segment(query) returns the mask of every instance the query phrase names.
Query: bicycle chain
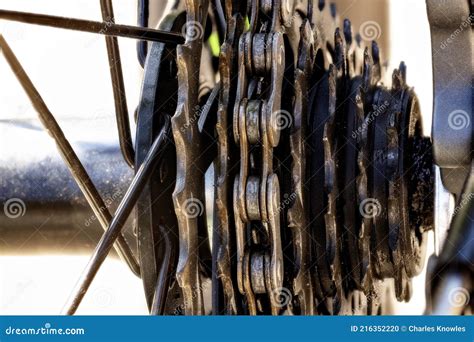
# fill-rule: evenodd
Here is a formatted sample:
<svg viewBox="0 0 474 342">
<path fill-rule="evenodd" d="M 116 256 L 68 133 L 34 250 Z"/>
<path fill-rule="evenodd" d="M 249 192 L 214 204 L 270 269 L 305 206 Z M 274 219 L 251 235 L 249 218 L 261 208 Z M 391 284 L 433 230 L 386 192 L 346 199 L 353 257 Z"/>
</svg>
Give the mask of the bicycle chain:
<svg viewBox="0 0 474 342">
<path fill-rule="evenodd" d="M 251 3 L 250 31 L 244 33 L 240 38 L 238 55 L 239 65 L 239 74 L 233 119 L 234 139 L 240 150 L 240 170 L 235 178 L 233 196 L 237 246 L 237 282 L 240 293 L 245 296 L 249 313 L 253 315 L 264 311 L 262 300 L 269 301 L 272 314 L 278 314 L 281 306 L 278 302 L 283 287 L 283 255 L 281 243 L 280 210 L 280 182 L 273 165 L 273 149 L 278 146 L 280 138 L 279 115 L 281 115 L 281 98 L 285 60 L 285 49 L 282 33 L 278 30 L 281 26 L 279 20 L 280 14 L 290 9 L 292 1 L 285 2 L 289 7 L 280 7 L 278 2 L 263 1 Z M 286 13 L 283 18 L 292 13 Z"/>
<path fill-rule="evenodd" d="M 398 301 L 411 299 L 411 278 L 420 273 L 425 259 L 427 231 L 433 227 L 433 159 L 431 141 L 423 136 L 421 118 L 417 97 L 406 81 L 406 67 L 403 62 L 393 72 L 390 87 L 382 83 L 382 66 L 378 45 L 373 41 L 370 54 L 359 36 L 354 37 L 350 21 L 345 19 L 341 30 L 334 3 L 327 7 L 324 0 L 261 0 L 251 1 L 225 0 L 224 14 L 221 1 L 215 0 L 210 11 L 210 0 L 185 0 L 176 2 L 173 13 L 164 18 L 160 28 L 173 32 L 181 25 L 186 33 L 185 45 L 153 43 L 146 59 L 144 83 L 137 118 L 136 160 L 137 174 L 107 234 L 102 239 L 67 312 L 74 312 L 117 236 L 142 189 L 136 208 L 137 239 L 146 303 L 153 314 L 170 313 L 200 315 L 209 313 L 208 284 L 212 283 L 212 313 L 217 314 L 385 314 L 389 310 L 392 287 Z M 164 162 L 152 173 L 150 159 L 162 140 L 162 125 L 168 126 L 168 116 L 174 112 L 171 120 L 174 144 L 163 148 Z M 204 44 L 218 22 L 217 37 L 224 37 L 220 52 L 218 76 L 209 50 Z M 6 56 L 23 85 L 31 83 L 12 52 L 8 49 Z M 208 171 L 214 172 L 214 203 L 209 202 Z M 208 203 L 213 207 L 213 235 L 208 231 L 206 209 Z M 59 130 L 64 146 L 70 148 Z M 209 263 L 212 252 L 212 271 Z"/>
<path fill-rule="evenodd" d="M 263 0 L 246 3 L 229 0 L 225 2 L 226 30 L 219 58 L 220 85 L 216 124 L 217 156 L 215 160 L 213 234 L 213 314 L 315 314 L 380 314 L 389 309 L 388 293 L 392 289 L 386 279 L 394 277 L 397 299 L 406 301 L 410 295 L 409 279 L 418 273 L 423 256 L 425 231 L 430 229 L 429 206 L 423 205 L 432 183 L 431 158 L 429 140 L 422 138 L 415 94 L 406 86 L 404 66 L 394 72 L 393 85 L 389 91 L 380 83 L 382 71 L 378 47 L 374 41 L 370 53 L 357 36 L 353 37 L 350 21 L 345 20 L 341 31 L 335 9 L 319 1 L 277 1 Z M 204 310 L 200 273 L 198 222 L 182 212 L 186 201 L 196 198 L 204 204 L 204 176 L 195 164 L 205 147 L 201 145 L 198 123 L 189 118 L 191 110 L 197 104 L 199 67 L 197 53 L 203 45 L 197 40 L 178 48 L 179 90 L 178 109 L 173 121 L 178 163 L 176 187 L 173 197 L 179 227 L 180 250 L 177 278 L 183 293 L 186 314 L 202 314 Z M 188 19 L 205 24 L 204 5 L 189 0 Z M 362 210 L 367 201 L 374 201 L 373 214 L 367 215 Z M 249 19 L 249 30 L 244 29 L 246 14 Z M 184 125 L 190 132 L 178 129 Z M 416 198 L 413 204 L 407 198 Z"/>
</svg>

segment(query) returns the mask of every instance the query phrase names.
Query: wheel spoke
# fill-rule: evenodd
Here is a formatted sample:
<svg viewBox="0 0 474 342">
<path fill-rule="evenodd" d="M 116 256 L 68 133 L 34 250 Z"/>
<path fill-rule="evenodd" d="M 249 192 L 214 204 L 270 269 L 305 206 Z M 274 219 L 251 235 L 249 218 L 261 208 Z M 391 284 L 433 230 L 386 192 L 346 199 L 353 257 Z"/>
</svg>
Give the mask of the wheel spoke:
<svg viewBox="0 0 474 342">
<path fill-rule="evenodd" d="M 113 23 L 91 21 L 87 20 L 63 17 L 33 13 L 5 10 L 0 10 L 0 19 L 21 22 L 25 23 L 66 29 L 118 37 L 123 37 L 151 41 L 156 41 L 165 43 L 180 44 L 184 43 L 184 37 L 179 33 L 174 33 L 134 26 L 113 24 Z"/>
<path fill-rule="evenodd" d="M 105 36 L 111 76 L 114 98 L 117 123 L 120 145 L 123 156 L 128 165 L 133 168 L 134 164 L 135 155 L 132 143 L 129 120 L 126 97 L 120 53 L 117 37 L 111 36 Z M 108 23 L 113 24 L 115 23 L 114 18 L 113 6 L 111 0 L 101 0 L 101 8 L 103 20 Z"/>
<path fill-rule="evenodd" d="M 132 181 L 117 210 L 109 227 L 103 235 L 96 248 L 91 258 L 82 274 L 65 307 L 64 312 L 69 315 L 74 314 L 81 302 L 94 278 L 113 245 L 114 241 L 120 236 L 121 230 L 126 222 L 154 168 L 162 157 L 162 152 L 169 141 L 168 140 L 170 121 L 167 116 L 164 126 L 155 140 L 148 153 L 144 161 L 139 168 Z"/>
<path fill-rule="evenodd" d="M 61 155 L 72 175 L 85 197 L 85 198 L 105 231 L 112 219 L 112 217 L 97 189 L 93 183 L 81 162 L 52 114 L 10 47 L 1 34 L 0 36 L 0 47 L 7 61 L 33 105 L 38 114 L 40 121 L 55 141 Z M 134 256 L 123 235 L 119 236 L 116 246 L 117 253 L 126 262 L 134 274 L 140 275 L 139 266 Z"/>
</svg>

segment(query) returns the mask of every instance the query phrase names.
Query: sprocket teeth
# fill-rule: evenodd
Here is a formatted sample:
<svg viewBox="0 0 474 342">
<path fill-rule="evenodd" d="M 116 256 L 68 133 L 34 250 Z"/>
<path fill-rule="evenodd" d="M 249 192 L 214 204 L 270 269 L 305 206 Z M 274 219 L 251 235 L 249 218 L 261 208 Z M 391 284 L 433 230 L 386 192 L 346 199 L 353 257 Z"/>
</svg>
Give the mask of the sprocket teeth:
<svg viewBox="0 0 474 342">
<path fill-rule="evenodd" d="M 330 12 L 333 19 L 336 20 L 337 14 L 337 8 L 335 3 L 331 3 L 330 6 Z"/>
<path fill-rule="evenodd" d="M 306 98 L 293 94 L 286 108 L 292 108 L 292 127 L 283 134 L 288 133 L 289 148 L 280 150 L 281 146 L 275 146 L 276 153 L 289 152 L 292 161 L 290 175 L 282 170 L 281 175 L 290 176 L 289 183 L 296 196 L 282 214 L 286 225 L 283 229 L 289 229 L 291 238 L 301 242 L 305 210 L 311 227 L 310 236 L 315 239 L 308 245 L 312 255 L 308 257 L 316 266 L 311 279 L 315 301 L 330 313 L 346 312 L 346 301 L 356 292 L 367 295 L 366 302 L 380 304 L 380 300 L 372 295 L 379 292 L 378 286 L 386 277 L 394 277 L 399 282 L 398 297 L 406 297 L 406 277 L 401 275 L 404 261 L 396 247 L 403 241 L 393 233 L 381 254 L 374 243 L 385 231 L 398 232 L 401 208 L 399 192 L 399 168 L 401 137 L 399 121 L 403 111 L 402 98 L 408 89 L 406 85 L 406 68 L 403 62 L 393 73 L 391 86 L 385 87 L 381 82 L 383 71 L 379 46 L 375 40 L 366 45 L 359 34 L 354 34 L 351 21 L 345 18 L 340 29 L 335 5 L 321 0 L 308 5 L 308 17 L 301 16 L 298 26 L 287 26 L 259 19 L 249 32 L 243 34 L 247 39 L 244 54 L 247 59 L 262 62 L 263 57 L 258 55 L 253 34 L 270 34 L 275 30 L 286 35 L 294 52 L 292 60 L 285 60 L 294 70 L 293 79 L 283 81 L 297 84 L 295 92 L 303 93 Z M 307 298 L 302 285 L 303 247 L 296 242 L 293 249 L 301 265 L 285 273 L 285 281 L 292 287 L 296 297 Z M 363 215 L 359 204 L 373 199 L 371 195 L 383 201 L 382 220 Z M 253 78 L 247 85 L 247 97 L 263 98 L 265 94 L 262 81 Z M 312 149 L 309 167 L 305 167 L 304 139 L 310 140 L 311 135 L 315 136 L 308 144 Z M 248 150 L 250 167 L 259 167 L 258 156 Z M 373 161 L 384 168 L 375 176 Z M 246 65 L 247 76 L 255 73 L 254 66 Z M 357 218 L 352 226 L 346 227 L 351 217 Z M 260 215 L 266 219 L 265 204 Z M 357 210 L 348 210 L 347 205 L 355 205 Z M 252 244 L 263 246 L 255 237 Z M 266 291 L 259 287 L 258 298 Z M 265 305 L 258 301 L 258 312 Z M 304 124 L 311 126 L 306 135 Z M 305 191 L 311 199 L 305 203 Z M 237 146 L 239 142 L 239 135 L 234 134 Z M 350 192 L 345 189 L 351 179 Z M 289 307 L 292 311 L 298 298 Z M 241 114 L 238 119 L 247 123 Z M 378 192 L 378 185 L 386 190 Z M 281 93 L 282 104 L 286 95 Z M 347 172 L 347 162 L 352 169 Z M 263 64 L 268 65 L 269 61 L 265 59 Z M 351 280 L 344 279 L 347 274 Z M 389 103 L 385 108 L 384 100 Z M 306 182 L 311 184 L 305 189 Z"/>
<path fill-rule="evenodd" d="M 373 41 L 372 44 L 371 48 L 373 64 L 373 74 L 376 82 L 377 84 L 380 80 L 382 75 L 381 74 L 382 71 L 381 68 L 380 50 L 378 45 L 376 41 Z"/>
<path fill-rule="evenodd" d="M 401 91 L 404 86 L 404 82 L 403 77 L 399 69 L 395 69 L 393 72 L 392 77 L 392 90 L 397 93 Z"/>
<path fill-rule="evenodd" d="M 326 2 L 325 0 L 319 0 L 318 5 L 319 10 L 322 11 L 324 9 Z"/>
<path fill-rule="evenodd" d="M 352 28 L 352 27 L 351 23 L 349 19 L 344 19 L 344 35 L 346 42 L 347 46 L 351 46 L 353 41 Z"/>
<path fill-rule="evenodd" d="M 338 71 L 340 70 L 344 70 L 345 62 L 345 43 L 343 37 L 339 28 L 336 28 L 335 35 L 334 34 L 335 54 L 335 59 L 334 63 Z"/>
<path fill-rule="evenodd" d="M 399 66 L 399 70 L 401 75 L 402 81 L 403 79 L 403 84 L 406 85 L 406 80 L 407 68 L 405 62 L 402 61 Z"/>
<path fill-rule="evenodd" d="M 367 46 L 364 51 L 363 64 L 363 73 L 362 77 L 363 81 L 362 85 L 364 92 L 367 92 L 370 86 L 371 87 L 372 85 L 372 75 L 373 61 L 371 56 L 369 52 L 369 48 Z"/>
</svg>

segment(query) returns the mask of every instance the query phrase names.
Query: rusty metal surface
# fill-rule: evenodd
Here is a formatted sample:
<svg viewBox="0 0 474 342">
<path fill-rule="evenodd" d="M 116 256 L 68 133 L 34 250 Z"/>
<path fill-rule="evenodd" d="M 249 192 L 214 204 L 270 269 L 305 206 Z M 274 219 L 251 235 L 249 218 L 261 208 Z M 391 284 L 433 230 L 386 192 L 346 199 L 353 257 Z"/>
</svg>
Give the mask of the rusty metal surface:
<svg viewBox="0 0 474 342">
<path fill-rule="evenodd" d="M 407 69 L 403 62 L 393 73 L 391 81 L 382 83 L 385 72 L 379 46 L 374 39 L 364 40 L 345 16 L 351 12 L 349 6 L 341 11 L 328 2 L 307 0 L 215 1 L 186 0 L 177 2 L 174 10 L 161 21 L 160 30 L 146 31 L 157 40 L 141 52 L 146 58 L 141 96 L 137 111 L 136 154 L 130 149 L 125 100 L 115 89 L 120 140 L 128 162 L 133 161 L 137 173 L 115 216 L 102 219 L 104 228 L 108 227 L 66 308 L 68 314 L 74 313 L 134 206 L 141 276 L 150 313 L 186 315 L 221 314 L 238 315 L 390 314 L 392 300 L 407 301 L 411 298 L 411 279 L 420 273 L 425 258 L 427 234 L 433 227 L 433 153 L 430 139 L 422 135 L 422 122 L 416 94 L 406 83 Z M 67 26 L 58 18 L 29 15 L 38 23 Z M 116 39 L 107 36 L 110 62 L 119 58 Z M 97 31 L 100 23 L 72 22 L 73 29 Z M 118 89 L 123 88 L 120 68 L 114 65 L 110 73 Z M 110 35 L 123 35 L 140 39 L 135 32 L 121 30 L 119 24 Z M 79 161 L 67 153 L 66 160 L 73 170 L 83 170 Z M 170 145 L 162 146 L 169 116 L 171 124 Z M 92 208 L 100 207 L 100 197 L 96 191 L 89 195 Z M 109 1 L 103 0 L 103 15 L 113 17 Z M 0 15 L 19 20 L 20 14 L 0 10 Z M 63 150 L 70 151 L 64 136 L 56 136 Z M 221 49 L 213 52 L 212 39 L 217 39 Z"/>
<path fill-rule="evenodd" d="M 202 140 L 196 117 L 196 109 L 199 105 L 200 73 L 202 42 L 201 37 L 193 37 L 194 30 L 202 30 L 206 25 L 208 10 L 208 1 L 200 1 L 186 0 L 187 31 L 186 44 L 177 47 L 178 82 L 179 86 L 177 110 L 172 119 L 173 134 L 177 152 L 176 186 L 173 195 L 173 199 L 178 220 L 180 248 L 176 277 L 183 292 L 185 314 L 204 314 L 204 308 L 200 273 L 199 242 L 199 230 L 205 227 L 204 218 L 199 211 L 205 201 L 204 194 L 203 166 L 200 162 L 205 147 L 200 144 Z"/>
<path fill-rule="evenodd" d="M 227 22 L 227 33 L 220 52 L 219 69 L 221 77 L 221 87 L 218 106 L 216 127 L 218 146 L 215 179 L 215 203 L 213 229 L 213 290 L 213 314 L 236 314 L 241 311 L 237 304 L 237 289 L 232 281 L 235 277 L 235 267 L 232 261 L 235 225 L 234 227 L 234 215 L 232 205 L 232 180 L 235 175 L 235 166 L 238 160 L 232 145 L 231 126 L 237 79 L 235 70 L 237 65 L 238 38 L 242 34 L 244 27 L 244 10 L 234 7 L 231 1 L 226 1 L 225 13 Z"/>
</svg>

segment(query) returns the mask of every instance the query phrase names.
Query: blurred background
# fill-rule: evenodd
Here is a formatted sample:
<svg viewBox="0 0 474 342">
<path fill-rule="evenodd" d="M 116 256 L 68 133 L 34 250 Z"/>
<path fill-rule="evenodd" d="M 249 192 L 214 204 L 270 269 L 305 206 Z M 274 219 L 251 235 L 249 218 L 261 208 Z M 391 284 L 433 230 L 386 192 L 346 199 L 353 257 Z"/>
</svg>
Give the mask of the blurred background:
<svg viewBox="0 0 474 342">
<path fill-rule="evenodd" d="M 84 147 L 98 142 L 118 154 L 118 144 L 112 91 L 105 42 L 103 36 L 0 21 L 0 30 L 16 54 L 83 161 L 91 150 Z M 46 215 L 31 234 L 27 234 L 14 250 L 9 249 L 4 234 L 21 234 L 21 224 L 12 233 L 10 227 L 0 225 L 0 314 L 58 314 L 89 258 L 90 254 L 63 255 L 67 245 L 53 247 L 55 251 L 46 255 L 40 251 L 34 251 L 34 245 L 42 243 L 49 244 L 48 235 L 54 228 Z M 355 32 L 368 22 L 380 27 L 377 35 L 383 46 L 383 59 L 390 58 L 385 76 L 391 78 L 391 70 L 404 60 L 408 67 L 408 84 L 414 86 L 420 100 L 424 121 L 425 134 L 429 135 L 431 126 L 432 96 L 431 56 L 429 30 L 424 0 L 343 0 L 337 5 L 341 19 L 356 8 L 361 9 L 355 18 L 351 15 Z M 45 167 L 42 153 L 57 154 L 54 144 L 43 129 L 30 103 L 7 64 L 0 55 L 0 164 L 4 161 L 19 163 L 21 159 L 38 160 L 38 170 Z M 77 314 L 148 314 L 141 281 L 120 260 L 113 256 L 108 258 L 99 272 Z M 80 0 L 63 1 L 58 0 L 0 0 L 0 8 L 101 21 L 100 1 Z M 137 60 L 135 40 L 119 38 L 129 113 L 133 113 L 138 103 L 142 72 Z M 414 279 L 414 294 L 411 302 L 398 304 L 395 311 L 400 314 L 421 314 L 424 309 L 424 273 Z M 134 25 L 137 21 L 136 1 L 114 0 L 116 23 Z M 69 237 L 71 245 L 80 241 L 91 250 L 101 235 L 92 233 L 85 224 L 68 227 L 79 232 Z M 115 172 L 120 172 L 123 182 L 129 181 L 131 174 L 120 158 L 110 158 Z M 94 181 L 94 165 L 85 165 Z M 83 201 L 78 197 L 78 208 L 86 208 Z M 67 170 L 63 167 L 58 172 L 68 178 Z M 111 199 L 113 209 L 121 197 Z M 51 193 L 42 195 L 54 197 L 56 189 L 50 189 Z M 28 134 L 19 134 L 19 129 L 28 129 Z M 431 236 L 429 244 L 431 255 L 433 240 Z M 389 9 L 386 13 L 379 10 L 385 6 Z M 8 166 L 0 165 L 4 174 Z M 132 133 L 136 127 L 131 119 Z M 59 157 L 51 162 L 61 163 Z"/>
</svg>

